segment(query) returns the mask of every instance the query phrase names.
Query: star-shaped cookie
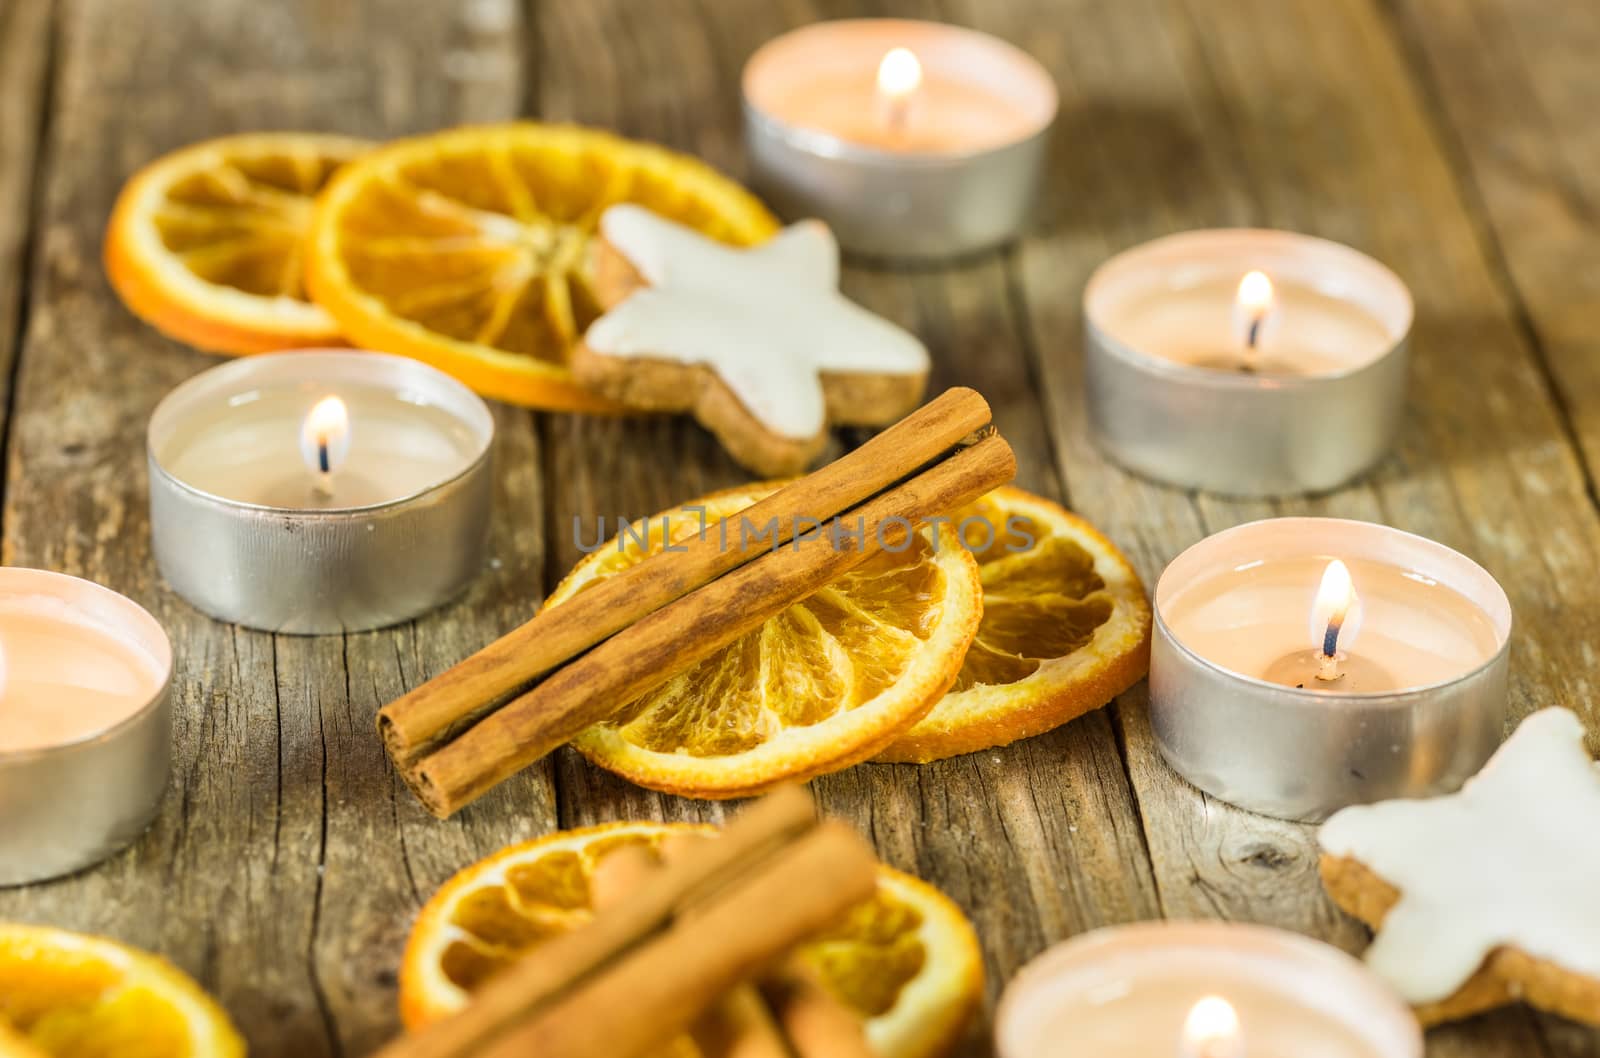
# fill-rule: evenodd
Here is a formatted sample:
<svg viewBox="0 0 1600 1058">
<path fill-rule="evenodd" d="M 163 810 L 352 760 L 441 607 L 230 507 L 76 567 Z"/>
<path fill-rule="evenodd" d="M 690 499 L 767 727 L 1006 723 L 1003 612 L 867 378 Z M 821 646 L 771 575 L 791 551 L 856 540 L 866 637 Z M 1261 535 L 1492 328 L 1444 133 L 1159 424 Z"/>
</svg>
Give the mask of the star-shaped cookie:
<svg viewBox="0 0 1600 1058">
<path fill-rule="evenodd" d="M 1378 931 L 1365 960 L 1415 1006 L 1425 1024 L 1451 1020 L 1517 1000 L 1600 1026 L 1600 770 L 1585 750 L 1583 725 L 1566 709 L 1547 709 L 1529 716 L 1479 773 L 1456 794 L 1425 800 L 1398 800 L 1343 809 L 1320 828 L 1323 882 L 1337 904 Z"/>
<path fill-rule="evenodd" d="M 828 425 L 878 425 L 898 419 L 920 403 L 930 363 L 927 351 L 913 335 L 847 300 L 838 292 L 839 250 L 829 228 L 814 220 L 793 225 L 762 245 L 748 249 L 730 247 L 634 205 L 611 206 L 602 216 L 594 266 L 597 296 L 608 310 L 591 325 L 573 357 L 572 369 L 580 385 L 630 406 L 648 410 L 691 411 L 741 463 L 760 474 L 783 475 L 801 472 L 823 449 Z"/>
</svg>

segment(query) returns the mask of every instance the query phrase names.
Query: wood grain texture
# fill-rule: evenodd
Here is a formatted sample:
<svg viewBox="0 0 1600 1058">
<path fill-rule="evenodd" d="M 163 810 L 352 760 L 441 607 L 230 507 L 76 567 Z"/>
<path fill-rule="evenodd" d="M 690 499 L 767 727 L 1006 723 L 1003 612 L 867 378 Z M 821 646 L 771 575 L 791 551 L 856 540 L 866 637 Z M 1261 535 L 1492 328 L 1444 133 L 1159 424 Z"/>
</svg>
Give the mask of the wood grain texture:
<svg viewBox="0 0 1600 1058">
<path fill-rule="evenodd" d="M 963 12 L 976 24 L 1021 38 L 1053 67 L 1064 90 L 1064 119 L 1047 234 L 1022 246 L 1013 270 L 1075 505 L 1131 550 L 1140 569 L 1152 577 L 1178 552 L 1208 532 L 1274 514 L 1317 513 L 1384 521 L 1440 540 L 1477 557 L 1506 585 L 1518 617 L 1514 715 L 1558 699 L 1597 715 L 1571 681 L 1586 648 L 1570 631 L 1592 625 L 1593 613 L 1580 588 L 1600 538 L 1581 472 L 1535 361 L 1480 243 L 1448 160 L 1379 9 L 1370 4 L 1153 2 L 1122 5 L 1028 5 L 971 5 Z M 1236 503 L 1138 482 L 1103 462 L 1090 448 L 1081 404 L 1078 290 L 1105 254 L 1181 227 L 1253 224 L 1304 230 L 1354 244 L 1392 265 L 1410 283 L 1418 303 L 1412 401 L 1400 450 L 1367 480 L 1326 497 Z M 1317 935 L 1357 951 L 1366 933 L 1338 914 L 1317 886 L 1313 829 L 1255 817 L 1214 801 L 1174 778 L 1158 757 L 1145 715 L 1143 687 L 1122 702 L 1123 735 L 1165 915 L 1263 921 Z M 1437 1031 L 1429 1041 L 1433 1054 L 1521 1054 L 1559 1046 L 1520 1010 Z"/>
<path fill-rule="evenodd" d="M 1518 322 L 1549 381 L 1557 410 L 1576 444 L 1593 499 L 1600 456 L 1600 269 L 1596 265 L 1600 226 L 1600 133 L 1592 121 L 1598 83 L 1593 59 L 1600 44 L 1600 8 L 1580 2 L 1557 2 L 1531 18 L 1529 9 L 1501 0 L 1473 0 L 1459 4 L 1409 0 L 1391 7 L 1395 28 L 1422 97 L 1432 110 L 1444 146 L 1455 164 L 1464 203 L 1478 224 L 1479 236 Z M 1555 1017 L 1541 1016 L 1541 1028 L 1558 1054 L 1600 1055 L 1600 1037 Z M 1592 702 L 1597 687 L 1586 663 L 1565 674 L 1563 703 Z M 1583 575 L 1564 537 L 1554 550 L 1563 577 Z M 1592 642 L 1592 602 L 1587 625 L 1579 634 L 1581 643 Z M 1591 723 L 1590 750 L 1600 754 L 1600 735 Z"/>
<path fill-rule="evenodd" d="M 1169 558 L 1210 531 L 1276 513 L 1312 512 L 1387 521 L 1469 552 L 1505 583 L 1515 606 L 1514 713 L 1562 701 L 1600 728 L 1590 675 L 1600 607 L 1589 590 L 1600 545 L 1591 474 L 1600 450 L 1592 248 L 1600 139 L 1585 121 L 1600 14 L 1578 0 L 1558 0 L 1527 20 L 1515 0 L 784 0 L 495 0 L 248 3 L 244 0 L 0 0 L 0 379 L 23 320 L 0 546 L 6 560 L 92 576 L 150 606 L 177 644 L 177 752 L 172 790 L 153 829 L 129 851 L 68 881 L 0 892 L 0 916 L 100 931 L 165 953 L 217 993 L 260 1054 L 363 1055 L 394 1028 L 394 971 L 415 907 L 460 866 L 512 840 L 599 820 L 649 818 L 719 821 L 729 809 L 640 791 L 564 751 L 446 824 L 428 818 L 388 770 L 371 723 L 377 707 L 524 620 L 597 530 L 747 479 L 702 429 L 671 418 L 603 419 L 499 409 L 493 563 L 466 599 L 424 620 L 386 632 L 318 639 L 274 637 L 211 623 L 166 591 L 150 561 L 142 449 L 145 417 L 168 388 L 214 362 L 162 339 L 118 307 L 98 269 L 99 232 L 121 179 L 158 153 L 207 134 L 304 126 L 380 137 L 521 113 L 596 123 L 691 151 L 740 176 L 737 76 L 747 55 L 770 36 L 819 17 L 888 14 L 962 21 L 1018 42 L 1050 66 L 1064 98 L 1037 232 L 1014 250 L 930 269 L 847 268 L 847 292 L 925 338 L 937 364 L 930 389 L 967 383 L 984 393 L 1021 463 L 1020 485 L 1069 502 L 1126 549 L 1150 585 Z M 1182 227 L 1239 224 L 1293 227 L 1352 243 L 1394 266 L 1418 295 L 1413 402 L 1399 450 L 1368 480 L 1325 497 L 1241 503 L 1150 485 L 1109 466 L 1091 447 L 1081 404 L 1078 295 L 1091 269 L 1113 251 Z M 1360 950 L 1366 933 L 1322 896 L 1311 829 L 1251 816 L 1205 797 L 1175 778 L 1155 753 L 1141 684 L 1114 705 L 1037 739 L 924 767 L 865 765 L 813 784 L 822 806 L 866 832 L 887 861 L 939 884 L 973 915 L 985 944 L 992 1000 L 1003 980 L 1050 942 L 1099 925 L 1168 915 L 1272 922 Z M 1600 1034 L 1512 1009 L 1432 1033 L 1429 1058 L 1598 1058 Z"/>
<path fill-rule="evenodd" d="M 11 386 L 21 334 L 29 253 L 35 229 L 33 203 L 40 183 L 37 162 L 48 121 L 47 74 L 53 42 L 49 0 L 19 0 L 0 8 L 0 410 L 0 437 L 4 432 L 11 402 Z"/>
<path fill-rule="evenodd" d="M 497 416 L 499 485 L 490 570 L 460 603 L 413 625 L 382 633 L 313 639 L 274 637 L 213 623 L 168 593 L 149 555 L 143 432 L 150 408 L 176 383 L 215 362 L 162 339 L 119 307 L 98 267 L 101 228 L 123 177 L 161 152 L 205 136 L 251 128 L 316 128 L 379 136 L 505 115 L 520 99 L 521 28 L 513 7 L 497 30 L 438 5 L 394 2 L 349 5 L 86 1 L 62 4 L 44 194 L 10 449 L 4 520 L 6 560 L 91 576 L 151 607 L 175 644 L 176 755 L 172 788 L 152 829 L 129 851 L 65 882 L 0 892 L 0 916 L 101 932 L 164 953 L 217 993 L 259 1054 L 363 1054 L 395 1028 L 393 988 L 400 947 L 418 902 L 459 866 L 508 842 L 547 831 L 555 818 L 548 771 L 533 771 L 451 825 L 433 824 L 392 776 L 372 731 L 378 705 L 519 622 L 538 593 L 544 563 L 538 444 L 528 413 L 502 410 Z"/>
</svg>

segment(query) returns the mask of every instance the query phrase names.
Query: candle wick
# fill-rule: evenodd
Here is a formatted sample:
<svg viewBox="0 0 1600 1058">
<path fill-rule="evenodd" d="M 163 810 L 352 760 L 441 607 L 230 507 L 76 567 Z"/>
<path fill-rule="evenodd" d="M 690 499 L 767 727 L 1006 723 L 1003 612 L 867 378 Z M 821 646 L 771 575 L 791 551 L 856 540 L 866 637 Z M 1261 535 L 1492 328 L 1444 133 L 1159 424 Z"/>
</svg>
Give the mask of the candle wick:
<svg viewBox="0 0 1600 1058">
<path fill-rule="evenodd" d="M 1338 641 L 1345 615 L 1341 614 L 1330 620 L 1324 635 L 1317 678 L 1328 683 L 1342 678 L 1338 665 Z"/>
<path fill-rule="evenodd" d="M 1239 365 L 1239 372 L 1249 374 L 1256 370 L 1255 360 L 1262 327 L 1265 317 L 1265 313 L 1258 313 L 1252 317 L 1246 330 L 1244 354 Z"/>
<path fill-rule="evenodd" d="M 332 471 L 330 445 L 327 439 L 323 437 L 318 439 L 317 447 L 318 465 L 318 472 L 316 476 L 315 490 L 318 495 L 325 498 L 332 498 L 333 491 Z"/>
<path fill-rule="evenodd" d="M 896 97 L 888 100 L 885 110 L 884 120 L 889 132 L 896 136 L 903 134 L 908 123 L 908 118 L 910 107 L 910 100 L 906 97 Z"/>
<path fill-rule="evenodd" d="M 1344 618 L 1342 613 L 1334 616 L 1329 622 L 1324 635 L 1322 653 L 1324 657 L 1333 657 L 1337 656 L 1338 641 Z"/>
</svg>

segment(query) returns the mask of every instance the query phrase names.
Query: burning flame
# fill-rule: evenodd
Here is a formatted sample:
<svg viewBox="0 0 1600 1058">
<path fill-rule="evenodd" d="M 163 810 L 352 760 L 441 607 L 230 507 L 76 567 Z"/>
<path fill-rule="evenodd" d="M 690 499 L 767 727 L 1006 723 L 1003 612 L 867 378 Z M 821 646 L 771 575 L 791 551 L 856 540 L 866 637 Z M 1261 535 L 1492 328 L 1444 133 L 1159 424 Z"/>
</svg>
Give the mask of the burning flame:
<svg viewBox="0 0 1600 1058">
<path fill-rule="evenodd" d="M 1237 298 L 1239 305 L 1245 312 L 1254 317 L 1263 316 L 1272 309 L 1274 301 L 1274 289 L 1269 277 L 1261 271 L 1251 271 L 1242 278 L 1238 287 Z"/>
<path fill-rule="evenodd" d="M 1354 642 L 1361 624 L 1362 608 L 1347 566 L 1336 558 L 1328 563 L 1312 606 L 1309 623 L 1310 636 L 1316 650 L 1328 657 L 1336 656 L 1341 647 L 1347 650 Z"/>
<path fill-rule="evenodd" d="M 914 94 L 920 86 L 922 78 L 921 64 L 914 53 L 906 48 L 898 47 L 892 49 L 885 54 L 878 69 L 877 80 L 878 91 L 887 98 L 893 100 L 905 100 Z"/>
<path fill-rule="evenodd" d="M 1234 314 L 1238 340 L 1247 349 L 1254 350 L 1261 345 L 1266 336 L 1267 325 L 1273 320 L 1276 301 L 1274 287 L 1269 277 L 1262 271 L 1250 271 L 1241 280 L 1237 289 Z"/>
<path fill-rule="evenodd" d="M 1239 1058 L 1242 1053 L 1239 1019 L 1233 1006 L 1226 1000 L 1218 996 L 1208 996 L 1199 1000 L 1191 1009 L 1184 1023 L 1181 1053 L 1185 1058 Z"/>
<path fill-rule="evenodd" d="M 0 649 L 0 702 L 4 699 L 7 687 L 7 669 L 5 652 L 2 646 Z"/>
<path fill-rule="evenodd" d="M 318 402 L 307 415 L 301 427 L 300 438 L 301 453 L 307 465 L 318 478 L 320 488 L 326 492 L 332 475 L 343 462 L 348 454 L 351 438 L 351 430 L 347 406 L 338 396 L 329 396 Z"/>
<path fill-rule="evenodd" d="M 886 52 L 879 66 L 877 76 L 877 95 L 884 122 L 892 129 L 902 129 L 907 122 L 910 106 L 922 82 L 922 66 L 913 52 L 898 46 Z"/>
</svg>

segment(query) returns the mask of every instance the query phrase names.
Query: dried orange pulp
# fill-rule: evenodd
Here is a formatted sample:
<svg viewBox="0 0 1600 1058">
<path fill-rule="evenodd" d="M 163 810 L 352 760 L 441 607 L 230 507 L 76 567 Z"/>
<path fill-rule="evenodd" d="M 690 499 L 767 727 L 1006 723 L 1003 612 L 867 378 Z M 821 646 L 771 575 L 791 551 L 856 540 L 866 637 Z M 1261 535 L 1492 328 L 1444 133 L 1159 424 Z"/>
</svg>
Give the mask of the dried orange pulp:
<svg viewBox="0 0 1600 1058">
<path fill-rule="evenodd" d="M 1046 499 L 1009 486 L 998 489 L 952 517 L 978 560 L 983 588 L 983 618 L 952 691 L 876 758 L 884 761 L 925 762 L 1002 745 L 1050 730 L 1106 703 L 1143 677 L 1148 667 L 1151 612 L 1141 581 L 1122 553 L 1093 526 Z"/>
<path fill-rule="evenodd" d="M 0 1035 L 0 1054 L 62 1058 L 243 1058 L 246 1047 L 224 1013 L 193 981 L 165 961 L 105 939 L 40 926 L 0 923 L 0 1023 L 10 1031 Z"/>
<path fill-rule="evenodd" d="M 306 133 L 263 133 L 227 137 L 196 144 L 159 158 L 134 175 L 120 193 L 108 227 L 104 251 L 106 268 L 115 290 L 132 311 L 170 337 L 216 353 L 245 354 L 291 347 L 343 344 L 333 318 L 306 298 L 303 280 L 303 254 L 314 198 L 338 166 L 370 148 L 366 141 Z"/>
<path fill-rule="evenodd" d="M 835 771 L 875 755 L 930 709 L 955 680 L 982 613 L 977 564 L 947 528 L 937 549 L 932 529 L 918 534 L 901 553 L 882 553 L 664 685 L 624 706 L 613 720 L 587 729 L 572 745 L 596 763 L 640 785 L 686 796 L 721 798 L 751 795 L 783 783 Z M 545 606 L 558 606 L 585 587 L 660 550 L 668 531 L 675 542 L 701 531 L 700 507 L 709 521 L 732 515 L 773 491 L 773 484 L 735 488 L 685 504 L 681 510 L 656 517 L 587 556 L 553 592 Z"/>
<path fill-rule="evenodd" d="M 400 974 L 401 1019 L 413 1029 L 461 1008 L 476 985 L 549 937 L 572 930 L 590 920 L 590 883 L 596 864 L 609 853 L 630 844 L 656 847 L 667 835 L 713 831 L 697 827 L 643 822 L 623 823 L 558 833 L 506 849 L 454 875 L 424 906 L 410 936 Z M 976 935 L 958 907 L 937 890 L 905 874 L 880 867 L 878 895 L 832 929 L 808 943 L 800 952 L 837 996 L 863 1016 L 869 1041 L 881 1058 L 939 1058 L 956 1046 L 980 999 L 984 976 Z M 661 1052 L 660 1058 L 700 1058 L 693 1042 L 683 1038 Z"/>
<path fill-rule="evenodd" d="M 523 123 L 461 128 L 387 144 L 341 172 L 319 201 L 313 221 L 308 280 L 312 293 L 356 344 L 415 357 L 453 374 L 487 396 L 537 407 L 602 411 L 614 406 L 576 386 L 566 366 L 571 346 L 601 311 L 594 294 L 591 246 L 601 212 L 618 202 L 633 202 L 734 245 L 762 242 L 777 230 L 777 222 L 753 195 L 697 159 L 602 131 L 574 126 Z"/>
</svg>

